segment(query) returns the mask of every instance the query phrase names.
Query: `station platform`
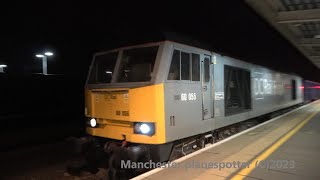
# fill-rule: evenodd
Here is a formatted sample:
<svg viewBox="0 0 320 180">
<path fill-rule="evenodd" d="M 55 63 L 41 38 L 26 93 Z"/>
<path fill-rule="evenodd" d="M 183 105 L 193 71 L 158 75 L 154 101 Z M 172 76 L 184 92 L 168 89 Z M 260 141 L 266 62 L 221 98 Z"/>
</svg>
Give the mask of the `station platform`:
<svg viewBox="0 0 320 180">
<path fill-rule="evenodd" d="M 181 158 L 173 162 L 164 168 L 157 168 L 134 178 L 135 180 L 142 179 L 149 180 L 178 179 L 195 179 L 199 180 L 214 179 L 249 179 L 247 180 L 261 179 L 320 179 L 320 172 L 318 164 L 320 159 L 320 101 L 315 101 L 276 118 L 268 121 L 230 137 L 217 143 L 208 146 L 198 151 Z"/>
</svg>

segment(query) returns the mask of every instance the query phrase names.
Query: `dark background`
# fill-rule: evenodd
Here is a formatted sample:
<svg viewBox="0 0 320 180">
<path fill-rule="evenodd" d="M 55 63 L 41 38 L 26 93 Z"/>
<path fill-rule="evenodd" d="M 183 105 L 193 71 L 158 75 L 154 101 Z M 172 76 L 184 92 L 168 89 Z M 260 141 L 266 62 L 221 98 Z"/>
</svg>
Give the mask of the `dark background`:
<svg viewBox="0 0 320 180">
<path fill-rule="evenodd" d="M 157 41 L 163 39 L 162 32 L 174 32 L 205 43 L 209 44 L 214 51 L 257 64 L 263 65 L 276 70 L 300 75 L 304 78 L 315 81 L 320 81 L 320 71 L 286 40 L 251 9 L 241 0 L 231 1 L 195 1 L 191 3 L 187 1 L 175 4 L 169 1 L 149 1 L 145 2 L 129 1 L 101 1 L 97 2 L 91 1 L 72 1 L 60 3 L 55 1 L 23 2 L 11 2 L 11 4 L 1 5 L 0 10 L 0 63 L 7 63 L 6 74 L 0 74 L 0 135 L 1 145 L 0 150 L 6 150 L 16 147 L 54 141 L 70 136 L 82 136 L 84 131 L 84 100 L 83 95 L 84 85 L 90 61 L 94 52 L 134 44 L 150 41 Z M 35 73 L 41 73 L 41 61 L 33 56 L 46 50 L 54 51 L 55 55 L 49 58 L 48 72 L 56 75 L 44 76 Z"/>
</svg>

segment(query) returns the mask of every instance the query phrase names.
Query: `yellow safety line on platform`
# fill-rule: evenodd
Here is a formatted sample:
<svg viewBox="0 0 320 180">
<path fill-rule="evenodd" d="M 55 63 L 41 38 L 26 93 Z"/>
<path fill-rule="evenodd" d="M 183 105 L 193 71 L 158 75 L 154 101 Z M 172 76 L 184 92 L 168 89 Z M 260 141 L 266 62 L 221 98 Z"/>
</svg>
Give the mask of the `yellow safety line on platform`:
<svg viewBox="0 0 320 180">
<path fill-rule="evenodd" d="M 251 161 L 249 168 L 247 168 L 243 169 L 231 178 L 231 180 L 241 180 L 245 178 L 255 169 L 256 163 L 258 161 L 262 161 L 266 159 L 283 144 L 288 140 L 297 132 L 307 123 L 319 112 L 317 111 L 311 114 L 293 129 L 275 143 L 256 158 L 255 159 Z"/>
</svg>

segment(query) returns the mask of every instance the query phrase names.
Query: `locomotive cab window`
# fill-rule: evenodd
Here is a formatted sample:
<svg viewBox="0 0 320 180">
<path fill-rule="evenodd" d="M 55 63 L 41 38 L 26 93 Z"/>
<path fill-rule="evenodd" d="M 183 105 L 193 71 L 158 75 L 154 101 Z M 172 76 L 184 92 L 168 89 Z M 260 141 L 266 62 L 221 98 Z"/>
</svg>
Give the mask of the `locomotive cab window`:
<svg viewBox="0 0 320 180">
<path fill-rule="evenodd" d="M 235 114 L 243 112 L 248 110 L 251 109 L 251 89 L 250 72 L 247 70 L 239 68 L 229 66 L 225 65 L 224 67 L 224 71 L 225 93 L 225 114 L 226 116 Z"/>
<path fill-rule="evenodd" d="M 190 69 L 191 71 L 190 67 L 191 63 L 190 65 L 190 55 L 189 53 L 181 52 L 181 80 L 190 80 Z"/>
<path fill-rule="evenodd" d="M 198 54 L 185 52 L 177 50 L 174 50 L 172 57 L 171 63 L 168 75 L 168 80 L 183 80 L 196 81 L 200 81 L 200 55 Z"/>
<path fill-rule="evenodd" d="M 152 46 L 150 47 L 142 47 L 138 48 L 126 49 L 116 52 L 111 52 L 104 54 L 95 56 L 95 58 L 91 69 L 88 84 L 111 83 L 137 82 L 146 82 L 151 80 L 151 78 L 158 50 L 158 46 Z M 117 60 L 120 61 L 120 66 L 116 68 Z"/>
<path fill-rule="evenodd" d="M 209 82 L 210 80 L 210 60 L 207 56 L 204 60 L 204 80 L 205 82 Z"/>
<path fill-rule="evenodd" d="M 89 83 L 93 84 L 100 83 L 110 83 L 112 78 L 114 74 L 114 70 L 116 62 L 118 56 L 118 52 L 115 52 L 106 54 L 100 55 L 98 55 L 95 57 L 94 64 L 93 64 L 89 78 Z"/>
<path fill-rule="evenodd" d="M 156 57 L 158 50 L 158 45 L 153 47 L 136 48 L 134 49 L 124 50 L 120 61 L 120 64 L 118 80 L 117 82 L 144 82 L 149 81 L 151 80 L 151 76 L 155 62 Z"/>
<path fill-rule="evenodd" d="M 197 54 L 192 53 L 192 81 L 200 81 L 200 56 L 201 55 Z"/>
</svg>

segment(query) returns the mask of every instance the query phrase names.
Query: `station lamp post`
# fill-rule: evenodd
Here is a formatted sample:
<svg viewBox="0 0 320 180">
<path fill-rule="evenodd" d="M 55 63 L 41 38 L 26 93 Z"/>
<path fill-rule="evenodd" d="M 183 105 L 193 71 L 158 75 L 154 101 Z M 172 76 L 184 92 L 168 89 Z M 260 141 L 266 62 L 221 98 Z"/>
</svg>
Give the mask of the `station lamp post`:
<svg viewBox="0 0 320 180">
<path fill-rule="evenodd" d="M 53 56 L 53 53 L 51 52 L 46 52 L 43 54 L 36 54 L 37 59 L 38 58 L 41 58 L 42 60 L 42 65 L 43 73 L 44 75 L 48 75 L 47 70 L 47 57 L 52 56 Z"/>
<path fill-rule="evenodd" d="M 0 64 L 0 73 L 4 73 L 4 68 L 6 68 L 8 66 L 4 64 Z"/>
</svg>

